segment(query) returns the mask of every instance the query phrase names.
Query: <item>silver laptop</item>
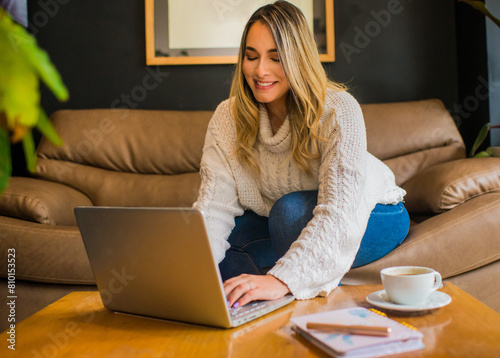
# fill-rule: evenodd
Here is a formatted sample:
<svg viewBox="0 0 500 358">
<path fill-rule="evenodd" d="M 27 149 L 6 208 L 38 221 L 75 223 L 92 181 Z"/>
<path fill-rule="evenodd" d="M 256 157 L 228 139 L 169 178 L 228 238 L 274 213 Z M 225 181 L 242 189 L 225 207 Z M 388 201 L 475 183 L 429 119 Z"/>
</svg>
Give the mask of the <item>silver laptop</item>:
<svg viewBox="0 0 500 358">
<path fill-rule="evenodd" d="M 228 308 L 218 267 L 213 258 L 204 222 L 203 213 L 195 209 L 187 208 L 141 208 L 119 207 L 76 207 L 75 213 L 87 253 L 104 306 L 114 311 L 189 323 L 228 328 L 237 326 L 275 310 L 293 301 L 294 297 L 289 295 L 277 300 L 252 302 L 240 308 Z"/>
</svg>

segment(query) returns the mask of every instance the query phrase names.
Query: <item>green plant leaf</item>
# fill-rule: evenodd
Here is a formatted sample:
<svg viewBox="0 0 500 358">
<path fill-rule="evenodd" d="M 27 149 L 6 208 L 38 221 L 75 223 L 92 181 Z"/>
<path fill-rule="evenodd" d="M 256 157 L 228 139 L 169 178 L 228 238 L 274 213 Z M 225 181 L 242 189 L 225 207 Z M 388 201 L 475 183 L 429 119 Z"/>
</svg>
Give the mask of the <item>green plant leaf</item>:
<svg viewBox="0 0 500 358">
<path fill-rule="evenodd" d="M 469 157 L 474 157 L 474 155 L 477 150 L 486 138 L 490 128 L 490 123 L 486 123 L 480 130 L 476 139 L 471 149 Z"/>
<path fill-rule="evenodd" d="M 68 91 L 62 80 L 60 75 L 56 68 L 52 63 L 47 53 L 35 45 L 35 46 L 25 49 L 26 55 L 39 74 L 41 79 L 60 101 L 66 101 L 69 97 Z"/>
<path fill-rule="evenodd" d="M 0 9 L 0 28 L 7 38 L 13 51 L 18 59 L 22 58 L 30 64 L 34 72 L 36 72 L 47 86 L 61 102 L 67 100 L 69 96 L 68 91 L 63 82 L 58 71 L 52 63 L 47 53 L 38 46 L 35 38 L 26 31 L 23 27 L 16 23 L 7 15 L 3 9 Z"/>
<path fill-rule="evenodd" d="M 63 144 L 63 142 L 50 121 L 48 117 L 43 109 L 41 109 L 40 112 L 40 116 L 37 125 L 38 130 L 48 139 L 55 145 L 59 146 Z"/>
<path fill-rule="evenodd" d="M 57 145 L 62 145 L 62 141 L 40 106 L 39 78 L 43 81 L 59 100 L 63 101 L 68 99 L 69 95 L 59 73 L 50 60 L 48 54 L 37 45 L 36 39 L 21 26 L 13 21 L 11 17 L 4 9 L 0 8 L 0 194 L 4 191 L 8 184 L 12 172 L 9 133 L 12 133 L 11 141 L 22 141 L 28 171 L 36 172 L 37 160 L 31 128 L 35 126 L 52 142 Z"/>
<path fill-rule="evenodd" d="M 28 170 L 32 173 L 36 172 L 36 168 L 37 160 L 35 150 L 35 145 L 31 130 L 23 137 L 22 141 L 24 153 Z"/>
<path fill-rule="evenodd" d="M 11 174 L 12 169 L 11 164 L 10 147 L 9 136 L 7 131 L 0 127 L 0 194 L 7 188 Z"/>
<path fill-rule="evenodd" d="M 35 126 L 39 116 L 39 103 L 40 99 L 38 78 L 27 63 L 22 58 L 9 60 L 4 58 L 0 60 L 1 68 L 6 71 L 1 75 L 0 92 L 0 107 L 5 112 L 9 129 L 14 130 L 17 124 L 29 127 Z"/>
<path fill-rule="evenodd" d="M 487 157 L 491 157 L 491 155 L 486 151 L 482 151 L 478 153 L 472 158 L 480 158 Z"/>
<path fill-rule="evenodd" d="M 496 25 L 500 27 L 500 19 L 496 18 L 486 7 L 484 3 L 485 2 L 480 1 L 468 0 L 459 0 L 459 2 L 463 2 L 469 5 L 482 13 L 495 23 Z"/>
</svg>

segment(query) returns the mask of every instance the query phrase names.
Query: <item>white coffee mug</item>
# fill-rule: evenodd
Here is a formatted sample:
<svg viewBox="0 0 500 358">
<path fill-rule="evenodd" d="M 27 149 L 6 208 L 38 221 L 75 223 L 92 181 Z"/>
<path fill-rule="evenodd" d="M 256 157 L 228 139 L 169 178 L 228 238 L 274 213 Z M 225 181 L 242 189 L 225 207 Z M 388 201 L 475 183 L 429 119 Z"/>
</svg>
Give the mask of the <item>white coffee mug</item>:
<svg viewBox="0 0 500 358">
<path fill-rule="evenodd" d="M 398 304 L 409 305 L 415 305 L 424 304 L 427 299 L 432 292 L 442 287 L 442 277 L 438 272 L 430 268 L 414 266 L 398 266 L 383 269 L 380 273 L 384 288 L 391 301 Z"/>
</svg>

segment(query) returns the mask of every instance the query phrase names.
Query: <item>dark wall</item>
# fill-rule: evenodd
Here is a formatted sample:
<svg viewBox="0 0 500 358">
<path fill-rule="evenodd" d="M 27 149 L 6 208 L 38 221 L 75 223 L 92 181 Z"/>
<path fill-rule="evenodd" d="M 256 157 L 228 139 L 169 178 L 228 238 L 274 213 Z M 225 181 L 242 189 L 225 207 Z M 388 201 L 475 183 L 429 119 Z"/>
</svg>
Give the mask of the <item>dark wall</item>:
<svg viewBox="0 0 500 358">
<path fill-rule="evenodd" d="M 231 65 L 182 66 L 145 66 L 145 39 L 144 0 L 29 0 L 29 12 L 30 29 L 36 36 L 41 47 L 48 51 L 69 89 L 71 98 L 67 103 L 60 103 L 44 88 L 42 92 L 42 104 L 48 113 L 65 108 L 109 108 L 113 106 L 147 109 L 215 109 L 218 103 L 227 98 L 233 69 Z M 336 62 L 324 65 L 333 80 L 347 83 L 355 97 L 362 103 L 385 102 L 439 98 L 450 108 L 459 102 L 459 85 L 455 21 L 455 0 L 426 1 L 396 0 L 335 0 L 335 20 Z M 155 78 L 157 85 L 154 89 L 144 90 L 143 80 Z"/>
<path fill-rule="evenodd" d="M 500 125 L 500 27 L 496 25 L 493 21 L 487 19 L 487 40 L 488 72 L 490 101 L 489 105 L 490 113 L 490 120 L 491 124 Z M 496 0 L 486 0 L 486 5 L 491 12 L 498 17 L 500 17 L 500 1 Z M 491 130 L 491 146 L 500 146 L 500 128 Z"/>
<path fill-rule="evenodd" d="M 454 0 L 426 1 L 413 1 L 409 0 L 393 1 L 363 1 L 335 0 L 336 42 L 336 62 L 327 66 L 329 73 L 337 80 L 350 82 L 353 92 L 361 103 L 415 100 L 434 97 L 442 99 L 449 106 L 457 100 L 457 69 L 454 9 Z M 392 15 L 388 21 L 384 20 L 388 12 Z M 351 49 L 353 45 L 358 48 L 358 53 Z"/>
<path fill-rule="evenodd" d="M 40 45 L 48 51 L 53 61 L 60 71 L 69 89 L 71 98 L 66 104 L 60 104 L 49 94 L 44 93 L 43 102 L 48 112 L 61 108 L 109 108 L 118 103 L 132 108 L 151 109 L 214 109 L 217 104 L 227 97 L 232 67 L 227 65 L 205 66 L 146 66 L 145 57 L 145 29 L 144 0 L 112 0 L 108 1 L 90 0 L 65 0 L 67 4 L 59 6 L 59 11 L 45 26 L 38 29 L 37 37 Z M 144 94 L 144 86 L 143 81 L 151 75 L 152 71 L 158 78 L 158 86 Z M 40 0 L 29 2 L 30 16 L 40 10 Z M 153 81 L 146 87 L 153 87 Z"/>
<path fill-rule="evenodd" d="M 457 68 L 455 35 L 454 0 L 435 1 L 385 0 L 335 0 L 336 62 L 325 66 L 333 79 L 348 83 L 360 102 L 400 101 L 432 97 L 442 98 L 449 105 L 457 100 Z M 42 17 L 36 13 L 44 10 L 39 1 L 30 1 L 29 14 L 40 45 L 48 51 L 61 72 L 70 90 L 71 100 L 62 106 L 48 96 L 44 96 L 44 104 L 49 112 L 62 107 L 77 108 L 110 107 L 114 101 L 132 93 L 136 86 L 141 86 L 144 78 L 148 73 L 145 61 L 145 39 L 144 2 L 139 0 L 113 0 L 109 1 L 87 0 L 51 0 L 52 3 L 63 2 L 45 26 L 37 26 Z M 171 109 L 212 109 L 228 95 L 232 65 L 207 65 L 203 66 L 161 66 L 154 70 L 166 76 L 156 89 L 149 91 L 144 99 L 136 94 L 138 108 Z"/>
<path fill-rule="evenodd" d="M 456 7 L 458 76 L 459 79 L 458 88 L 459 97 L 457 102 L 449 109 L 461 131 L 465 143 L 468 149 L 472 146 L 477 135 L 483 125 L 489 121 L 489 94 L 488 73 L 485 18 L 484 15 L 463 3 L 459 3 Z M 481 148 L 481 150 L 489 145 L 489 137 Z"/>
</svg>

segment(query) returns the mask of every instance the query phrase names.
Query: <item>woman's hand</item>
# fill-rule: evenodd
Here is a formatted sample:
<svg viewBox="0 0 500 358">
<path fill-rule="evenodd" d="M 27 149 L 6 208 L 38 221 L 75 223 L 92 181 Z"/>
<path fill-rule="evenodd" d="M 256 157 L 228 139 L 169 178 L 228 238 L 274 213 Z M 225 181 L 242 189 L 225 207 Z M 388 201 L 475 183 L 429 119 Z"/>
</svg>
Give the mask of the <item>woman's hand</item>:
<svg viewBox="0 0 500 358">
<path fill-rule="evenodd" d="M 224 282 L 224 288 L 229 307 L 240 307 L 254 300 L 272 300 L 280 298 L 290 292 L 288 286 L 278 279 L 270 275 L 256 275 L 242 274 L 242 275 L 229 279 Z"/>
</svg>

